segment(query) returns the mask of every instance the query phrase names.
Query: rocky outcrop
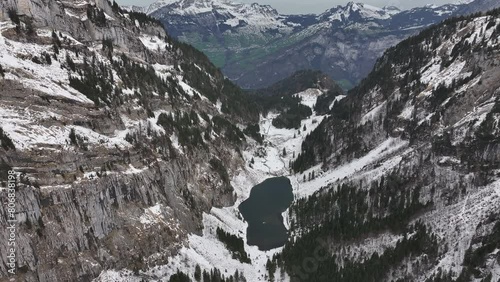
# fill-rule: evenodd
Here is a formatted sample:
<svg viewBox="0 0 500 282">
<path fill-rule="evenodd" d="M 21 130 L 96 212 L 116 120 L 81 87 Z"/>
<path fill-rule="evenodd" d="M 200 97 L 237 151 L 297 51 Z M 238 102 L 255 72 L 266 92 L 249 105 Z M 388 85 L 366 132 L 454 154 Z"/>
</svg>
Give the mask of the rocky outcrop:
<svg viewBox="0 0 500 282">
<path fill-rule="evenodd" d="M 8 169 L 17 172 L 16 203 L 16 276 L 9 275 L 8 257 L 2 255 L 0 266 L 0 280 L 15 277 L 16 281 L 89 281 L 107 269 L 129 269 L 136 272 L 165 262 L 184 244 L 188 233 L 200 233 L 202 215 L 214 206 L 221 207 L 232 204 L 236 199 L 228 177 L 244 163 L 239 149 L 245 145 L 245 137 L 239 135 L 229 140 L 225 137 L 238 131 L 232 115 L 223 113 L 208 97 L 228 107 L 239 94 L 232 91 L 230 97 L 211 89 L 223 89 L 223 76 L 213 70 L 207 59 L 194 50 L 171 39 L 153 19 L 145 17 L 135 18 L 105 1 L 34 1 L 3 1 L 0 6 L 3 21 L 11 8 L 20 17 L 20 23 L 2 22 L 0 28 L 1 60 L 0 93 L 0 126 L 2 133 L 0 156 L 2 188 Z M 7 232 L 0 234 L 0 252 L 5 255 L 9 249 Z M 7 230 L 9 211 L 1 207 L 0 212 L 0 228 Z M 198 84 L 194 85 L 192 75 L 185 69 L 187 65 L 196 66 Z M 8 201 L 8 191 L 0 188 L 0 202 Z M 177 117 L 173 128 L 168 117 Z M 242 114 L 239 118 L 245 121 L 253 120 Z"/>
</svg>

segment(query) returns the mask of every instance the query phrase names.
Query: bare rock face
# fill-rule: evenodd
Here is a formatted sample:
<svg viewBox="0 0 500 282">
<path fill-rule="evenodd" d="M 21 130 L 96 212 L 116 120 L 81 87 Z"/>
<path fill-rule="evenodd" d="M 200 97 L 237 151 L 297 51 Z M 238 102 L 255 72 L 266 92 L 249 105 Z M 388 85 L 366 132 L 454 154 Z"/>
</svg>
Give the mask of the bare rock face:
<svg viewBox="0 0 500 282">
<path fill-rule="evenodd" d="M 214 206 L 221 207 L 231 204 L 236 200 L 228 177 L 243 164 L 240 150 L 246 143 L 242 134 L 229 140 L 225 137 L 240 132 L 232 115 L 221 112 L 215 102 L 231 104 L 232 98 L 211 89 L 222 89 L 223 76 L 213 71 L 206 59 L 189 55 L 195 51 L 170 39 L 161 26 L 152 19 L 136 19 L 120 9 L 111 7 L 107 1 L 1 1 L 0 6 L 0 52 L 2 72 L 0 79 L 0 126 L 2 133 L 0 156 L 2 184 L 6 184 L 7 171 L 11 169 L 17 172 L 16 203 L 16 241 L 17 259 L 16 280 L 21 281 L 89 281 L 106 269 L 129 269 L 135 271 L 162 264 L 184 244 L 188 233 L 200 233 L 201 217 Z M 0 266 L 0 281 L 10 276 L 7 257 L 2 255 Z M 0 212 L 0 228 L 5 229 L 8 225 L 9 212 L 2 208 Z M 0 253 L 8 253 L 7 233 L 1 232 Z M 13 10 L 20 19 L 20 23 L 10 22 L 9 10 Z M 7 202 L 8 190 L 1 188 L 0 201 Z M 196 77 L 206 88 L 193 84 L 194 71 L 201 72 Z M 187 71 L 187 65 L 197 67 Z M 248 121 L 253 118 L 239 117 Z"/>
<path fill-rule="evenodd" d="M 20 1 L 11 0 L 0 3 L 1 12 L 0 16 L 2 20 L 8 20 L 7 9 L 15 9 L 20 16 L 32 18 L 36 26 L 42 28 L 50 28 L 70 34 L 76 39 L 81 42 L 88 43 L 105 39 L 112 39 L 115 44 L 126 50 L 131 51 L 140 52 L 143 46 L 134 34 L 139 31 L 134 22 L 124 22 L 112 16 L 114 13 L 107 1 L 90 1 L 86 2 L 76 1 L 62 1 L 22 0 Z M 87 18 L 87 9 L 90 7 L 96 7 L 102 10 L 109 18 L 106 26 L 102 27 L 94 24 Z M 164 34 L 163 27 L 156 25 L 143 25 L 142 30 L 151 34 Z"/>
<path fill-rule="evenodd" d="M 65 188 L 56 187 L 47 191 L 23 187 L 18 190 L 17 195 L 20 200 L 19 207 L 19 214 L 22 219 L 18 247 L 21 251 L 18 262 L 20 267 L 30 271 L 24 275 L 19 275 L 18 278 L 28 281 L 53 281 L 74 279 L 76 273 L 89 277 L 95 276 L 105 267 L 130 267 L 130 260 L 136 260 L 138 270 L 144 263 L 141 258 L 150 256 L 151 250 L 175 251 L 175 245 L 184 238 L 186 230 L 194 232 L 196 228 L 195 219 L 188 208 L 175 201 L 178 192 L 171 175 L 156 175 L 154 170 L 148 170 L 141 174 L 128 176 L 119 175 L 90 183 L 84 183 Z M 140 222 L 140 217 L 144 215 L 144 208 L 159 202 L 162 209 L 158 217 L 166 219 L 154 223 L 154 228 Z M 171 205 L 176 212 L 169 212 L 165 207 Z M 165 165 L 157 168 L 168 170 L 172 168 Z M 31 270 L 36 270 L 36 276 Z"/>
</svg>

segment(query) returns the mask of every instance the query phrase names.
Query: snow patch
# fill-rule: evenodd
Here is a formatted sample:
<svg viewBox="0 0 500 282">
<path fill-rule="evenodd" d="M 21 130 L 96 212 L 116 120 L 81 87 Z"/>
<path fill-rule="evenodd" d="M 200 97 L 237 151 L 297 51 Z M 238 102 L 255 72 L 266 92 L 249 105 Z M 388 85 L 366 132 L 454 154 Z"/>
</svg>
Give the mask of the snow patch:
<svg viewBox="0 0 500 282">
<path fill-rule="evenodd" d="M 298 197 L 307 197 L 320 189 L 320 188 L 325 187 L 329 184 L 334 183 L 335 181 L 350 177 L 359 172 L 369 165 L 372 165 L 384 160 L 387 157 L 400 151 L 408 146 L 408 141 L 405 141 L 398 138 L 389 138 L 364 156 L 358 159 L 356 159 L 344 165 L 319 175 L 313 180 L 304 182 L 302 181 L 303 175 L 306 175 L 310 172 L 318 169 L 317 167 L 306 171 L 304 173 L 293 176 L 296 180 L 291 182 L 296 184 L 294 187 L 294 194 Z M 401 157 L 396 155 L 395 159 L 390 159 L 392 164 L 399 163 Z"/>
</svg>

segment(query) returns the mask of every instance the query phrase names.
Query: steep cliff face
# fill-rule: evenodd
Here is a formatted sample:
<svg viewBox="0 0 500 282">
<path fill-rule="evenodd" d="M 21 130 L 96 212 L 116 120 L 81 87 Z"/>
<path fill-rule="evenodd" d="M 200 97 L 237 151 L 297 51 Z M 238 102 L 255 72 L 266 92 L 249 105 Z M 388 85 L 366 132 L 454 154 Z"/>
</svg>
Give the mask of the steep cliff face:
<svg viewBox="0 0 500 282">
<path fill-rule="evenodd" d="M 102 0 L 92 1 L 68 1 L 64 2 L 56 1 L 38 1 L 24 0 L 20 1 L 12 0 L 4 1 L 0 4 L 1 11 L 0 18 L 1 21 L 9 20 L 8 11 L 14 7 L 19 16 L 31 18 L 37 27 L 48 29 L 53 29 L 70 34 L 79 41 L 85 43 L 100 40 L 104 38 L 113 38 L 114 44 L 126 49 L 141 51 L 141 44 L 137 44 L 138 40 L 131 31 L 135 29 L 137 33 L 140 27 L 136 27 L 133 21 L 126 22 L 114 17 L 115 16 L 112 8 L 107 1 Z M 87 14 L 88 4 L 103 11 L 108 20 L 105 27 L 93 24 L 87 18 Z M 152 34 L 163 34 L 163 29 L 157 25 L 145 25 L 141 27 L 143 31 Z"/>
<path fill-rule="evenodd" d="M 241 94 L 241 90 L 225 79 L 201 53 L 170 38 L 155 20 L 140 14 L 125 12 L 105 1 L 34 1 L 1 1 L 0 6 L 0 108 L 2 187 L 6 187 L 7 171 L 11 169 L 17 173 L 16 196 L 16 280 L 21 281 L 88 281 L 107 268 L 127 268 L 135 271 L 163 263 L 181 247 L 188 233 L 201 233 L 201 218 L 204 211 L 232 204 L 236 198 L 228 178 L 243 164 L 241 149 L 248 139 L 238 128 L 259 119 L 257 108 Z M 0 276 L 2 280 L 10 277 L 8 257 L 1 255 Z M 9 212 L 2 207 L 0 214 L 0 227 L 6 229 Z M 8 254 L 7 233 L 2 231 L 0 253 Z M 8 189 L 1 188 L 0 195 L 2 203 L 8 202 Z"/>
<path fill-rule="evenodd" d="M 500 201 L 498 125 L 500 86 L 499 82 L 500 66 L 500 26 L 499 9 L 485 15 L 452 19 L 426 30 L 388 50 L 377 62 L 373 72 L 331 109 L 330 116 L 310 134 L 302 145 L 302 152 L 292 165 L 296 172 L 305 176 L 296 191 L 305 197 L 297 201 L 291 209 L 292 229 L 296 237 L 285 248 L 278 261 L 296 281 L 327 281 L 325 277 L 341 277 L 347 281 L 372 279 L 383 281 L 400 279 L 414 281 L 471 281 L 475 279 L 499 280 L 498 241 L 491 239 L 498 235 Z M 323 242 L 319 251 L 329 253 L 326 257 L 313 252 L 318 242 Z M 305 262 L 314 260 L 314 270 Z"/>
<path fill-rule="evenodd" d="M 265 281 L 329 281 L 404 280 L 419 281 L 499 279 L 498 245 L 500 200 L 499 167 L 499 45 L 500 23 L 498 10 L 485 15 L 449 20 L 389 49 L 376 64 L 374 71 L 346 96 L 326 76 L 313 72 L 302 72 L 267 90 L 279 95 L 259 106 L 228 80 L 200 52 L 170 38 L 154 19 L 103 2 L 67 1 L 2 1 L 1 5 L 0 42 L 0 197 L 3 204 L 9 200 L 8 170 L 15 170 L 17 178 L 15 198 L 17 281 L 103 281 L 133 281 L 170 279 L 180 268 L 193 278 L 197 265 L 208 271 L 215 267 L 239 281 Z M 289 176 L 297 199 L 284 217 L 292 235 L 288 245 L 266 253 L 245 244 L 246 227 L 236 207 L 249 195 L 252 186 L 271 176 Z M 252 264 L 237 260 L 217 236 L 217 227 L 239 237 Z M 9 279 L 9 257 L 2 256 L 0 279 Z M 11 212 L 3 207 L 0 211 L 0 228 L 7 229 Z M 8 232 L 1 234 L 0 253 L 9 253 Z"/>
</svg>

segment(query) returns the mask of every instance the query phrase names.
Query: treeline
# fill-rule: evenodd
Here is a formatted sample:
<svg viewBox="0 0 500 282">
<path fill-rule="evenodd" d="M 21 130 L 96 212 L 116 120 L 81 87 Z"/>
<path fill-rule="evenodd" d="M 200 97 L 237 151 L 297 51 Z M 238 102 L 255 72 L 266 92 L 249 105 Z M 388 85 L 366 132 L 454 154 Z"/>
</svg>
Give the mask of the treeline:
<svg viewBox="0 0 500 282">
<path fill-rule="evenodd" d="M 361 188 L 356 185 L 345 183 L 334 188 L 320 191 L 307 198 L 297 200 L 290 208 L 290 215 L 291 219 L 290 230 L 296 238 L 286 244 L 281 255 L 275 262 L 280 267 L 284 267 L 290 275 L 294 276 L 294 266 L 300 266 L 318 247 L 318 240 L 325 242 L 350 242 L 358 240 L 368 234 L 387 232 L 398 234 L 410 234 L 412 229 L 423 233 L 421 238 L 407 238 L 399 243 L 395 249 L 390 249 L 380 256 L 376 255 L 363 264 L 347 263 L 342 268 L 328 267 L 327 262 L 319 262 L 318 269 L 307 281 L 382 281 L 389 268 L 394 267 L 399 260 L 392 261 L 395 256 L 400 258 L 421 252 L 434 255 L 437 251 L 436 239 L 431 234 L 426 232 L 426 227 L 420 223 L 413 227 L 408 227 L 411 218 L 424 209 L 430 206 L 433 202 L 420 203 L 420 187 L 412 185 L 414 178 L 403 178 L 399 172 L 395 170 L 377 181 L 372 182 L 368 187 Z M 419 240 L 425 240 L 429 244 L 429 249 L 419 246 L 414 242 L 423 242 Z M 327 261 L 333 266 L 339 258 L 329 257 Z M 374 273 L 373 277 L 368 280 L 369 273 Z M 340 280 L 328 280 L 331 276 Z M 329 246 L 323 246 L 324 250 L 329 250 Z"/>
<path fill-rule="evenodd" d="M 182 72 L 185 81 L 213 103 L 222 102 L 222 112 L 236 119 L 248 122 L 257 122 L 259 117 L 260 109 L 256 102 L 247 95 L 236 85 L 224 77 L 220 70 L 215 67 L 204 54 L 190 45 L 178 41 L 166 35 L 163 40 L 167 43 L 168 52 L 174 55 L 174 65 L 177 70 Z M 155 70 L 150 66 L 145 67 L 130 60 L 122 53 L 121 60 L 113 60 L 113 67 L 117 72 L 124 84 L 122 88 L 137 89 L 137 94 L 144 97 L 140 101 L 147 106 L 147 98 L 149 93 L 158 93 L 162 98 L 167 92 L 171 100 L 182 98 L 188 101 L 201 99 L 196 92 L 192 97 L 185 92 L 172 77 L 162 78 L 157 75 Z M 110 5 L 117 16 L 128 14 L 132 22 L 136 20 L 142 24 L 157 24 L 161 26 L 161 22 L 143 13 L 123 11 L 114 0 Z M 99 26 L 107 24 L 104 12 L 94 6 L 88 5 L 88 17 Z M 103 39 L 103 49 L 112 60 L 113 45 L 111 39 Z M 74 80 L 74 85 L 80 89 L 84 88 L 82 84 Z M 174 106 L 177 101 L 172 101 Z"/>
<path fill-rule="evenodd" d="M 331 88 L 335 84 L 329 77 L 318 70 L 301 70 L 296 72 L 290 76 L 282 80 L 277 82 L 271 86 L 263 89 L 253 90 L 249 92 L 255 94 L 265 96 L 279 96 L 277 97 L 289 96 L 306 90 L 310 88 L 322 88 L 327 89 Z"/>
<path fill-rule="evenodd" d="M 456 144 L 452 143 L 453 129 L 449 129 L 445 131 L 440 135 L 434 136 L 432 140 L 432 149 L 435 154 L 445 156 L 454 156 L 461 161 L 461 163 L 466 165 L 468 170 L 477 172 L 478 179 L 484 178 L 487 183 L 489 176 L 493 174 L 492 169 L 498 168 L 498 163 L 497 158 L 493 156 L 489 157 L 485 157 L 485 152 L 495 149 L 496 144 L 500 141 L 500 125 L 497 121 L 500 117 L 500 99 L 498 96 L 490 111 L 486 115 L 482 122 L 476 127 L 474 133 L 465 137 L 464 142 Z"/>
<path fill-rule="evenodd" d="M 229 175 L 227 171 L 226 167 L 222 162 L 222 161 L 216 158 L 213 158 L 209 161 L 211 169 L 218 173 L 224 183 L 229 184 L 230 180 Z"/>
<path fill-rule="evenodd" d="M 303 105 L 299 97 L 293 95 L 311 88 L 318 88 L 323 89 L 328 92 L 319 98 L 316 108 L 321 112 L 325 112 L 323 104 L 333 100 L 338 93 L 343 93 L 341 89 L 333 81 L 320 71 L 306 70 L 295 72 L 292 76 L 282 80 L 267 88 L 257 90 L 247 91 L 262 108 L 263 115 L 267 115 L 271 111 L 276 111 L 282 113 L 273 120 L 273 125 L 278 128 L 300 129 L 301 121 L 307 118 L 312 114 L 312 110 L 307 106 Z"/>
<path fill-rule="evenodd" d="M 200 149 L 207 149 L 207 144 L 204 142 L 209 142 L 212 138 L 212 132 L 218 135 L 228 141 L 235 146 L 241 145 L 246 139 L 242 131 L 232 123 L 226 119 L 220 116 L 215 116 L 211 119 L 206 113 L 202 112 L 200 115 L 206 124 L 202 126 L 200 119 L 197 113 L 193 109 L 188 113 L 177 110 L 173 113 L 161 113 L 158 118 L 157 124 L 163 127 L 168 136 L 174 133 L 177 134 L 179 143 L 180 145 L 189 149 L 199 148 Z"/>
<path fill-rule="evenodd" d="M 318 97 L 316 102 L 314 106 L 314 109 L 317 113 L 322 115 L 327 113 L 330 112 L 330 107 L 335 100 L 336 100 L 338 96 L 343 95 L 345 95 L 343 91 L 339 86 L 335 85 L 332 89 L 329 90 L 324 94 Z"/>
<path fill-rule="evenodd" d="M 240 144 L 246 140 L 246 139 L 243 133 L 239 128 L 229 121 L 221 116 L 214 116 L 212 119 L 212 123 L 213 131 L 218 134 L 225 137 L 227 140 L 234 144 L 240 145 Z"/>
<path fill-rule="evenodd" d="M 188 95 L 175 79 L 168 77 L 165 79 L 160 77 L 152 66 L 145 67 L 142 65 L 130 60 L 126 55 L 123 54 L 119 57 L 122 59 L 113 61 L 113 67 L 123 82 L 123 88 L 137 89 L 139 94 L 147 97 L 152 95 L 152 93 L 157 93 L 161 97 L 165 97 L 165 94 L 169 94 L 168 95 L 174 105 L 180 99 L 192 100 L 191 96 Z M 200 98 L 195 95 L 193 99 Z"/>
<path fill-rule="evenodd" d="M 317 163 L 320 157 L 316 152 L 325 152 L 325 154 L 329 151 L 328 147 L 330 147 L 330 142 L 328 133 L 326 131 L 326 123 L 322 122 L 317 128 L 307 135 L 302 143 L 301 150 L 296 159 L 292 161 L 290 165 L 293 171 L 297 173 L 299 172 L 302 173 L 310 167 Z"/>
<path fill-rule="evenodd" d="M 224 76 L 220 70 L 213 65 L 205 54 L 188 44 L 176 41 L 172 41 L 174 53 L 178 50 L 183 56 L 178 57 L 180 62 L 179 66 L 184 73 L 184 77 L 187 82 L 206 97 L 214 104 L 218 102 L 222 103 L 221 111 L 224 113 L 236 118 L 252 122 L 257 122 L 259 117 L 260 107 L 256 102 L 243 92 L 243 90 Z"/>
<path fill-rule="evenodd" d="M 233 274 L 228 276 L 224 275 L 219 269 L 215 268 L 209 271 L 205 270 L 201 271 L 200 265 L 196 265 L 194 274 L 193 275 L 196 282 L 245 282 L 247 281 L 244 275 L 237 271 Z M 170 277 L 169 282 L 193 282 L 189 275 L 177 269 L 177 272 Z"/>
<path fill-rule="evenodd" d="M 304 105 L 300 103 L 292 104 L 283 112 L 272 121 L 273 126 L 278 128 L 299 129 L 301 126 L 301 121 L 307 118 L 312 115 L 312 111 L 309 107 Z"/>
<path fill-rule="evenodd" d="M 98 106 L 103 102 L 107 105 L 110 105 L 112 98 L 114 77 L 113 76 L 112 70 L 109 66 L 102 62 L 97 62 L 95 55 L 92 58 L 90 64 L 84 56 L 83 61 L 83 65 L 77 69 L 71 57 L 68 54 L 66 58 L 66 63 L 70 70 L 79 74 L 79 77 L 70 75 L 69 78 L 70 86 L 79 91 L 91 100 Z"/>
<path fill-rule="evenodd" d="M 163 127 L 168 136 L 175 132 L 177 134 L 179 143 L 180 145 L 189 149 L 200 148 L 206 148 L 206 145 L 204 141 L 202 136 L 202 132 L 199 126 L 199 122 L 198 115 L 193 110 L 189 113 L 177 110 L 174 114 L 161 113 L 158 118 L 157 124 Z"/>
<path fill-rule="evenodd" d="M 232 254 L 233 259 L 236 259 L 243 263 L 251 263 L 251 260 L 246 252 L 244 248 L 244 243 L 242 238 L 238 236 L 229 233 L 218 227 L 216 231 L 217 237 L 221 242 L 223 242 L 226 247 Z"/>
<path fill-rule="evenodd" d="M 189 113 L 176 110 L 175 113 L 162 113 L 158 118 L 157 124 L 163 127 L 168 135 L 176 132 L 178 136 L 179 144 L 190 149 L 197 148 L 206 149 L 206 143 L 212 139 L 212 132 L 218 135 L 236 146 L 241 145 L 247 139 L 240 129 L 222 116 L 214 116 L 211 120 L 206 113 L 202 112 L 201 115 L 202 119 L 206 122 L 207 126 L 202 126 L 197 113 L 193 109 Z"/>
<path fill-rule="evenodd" d="M 363 261 L 359 262 L 352 261 L 346 258 L 342 258 L 329 254 L 328 244 L 321 246 L 317 242 L 308 249 L 304 249 L 302 253 L 297 252 L 293 253 L 285 252 L 274 258 L 278 267 L 284 267 L 290 276 L 292 282 L 305 281 L 323 281 L 327 282 L 332 281 L 387 281 L 390 270 L 403 266 L 402 261 L 406 258 L 424 255 L 426 261 L 432 261 L 436 259 L 438 254 L 438 243 L 437 238 L 422 222 L 418 222 L 403 230 L 403 239 L 398 240 L 394 247 L 389 247 L 381 254 L 374 252 L 371 257 Z M 412 277 L 408 277 L 406 281 L 410 281 Z M 316 251 L 316 256 L 312 253 Z M 338 263 L 342 260 L 342 264 Z"/>
<path fill-rule="evenodd" d="M 307 237 L 315 238 L 329 235 L 337 240 L 347 240 L 357 238 L 365 233 L 387 230 L 397 231 L 404 228 L 411 216 L 432 203 L 423 204 L 419 202 L 420 190 L 418 186 L 413 189 L 400 189 L 411 185 L 412 179 L 402 179 L 396 171 L 387 176 L 381 178 L 380 182 L 373 182 L 369 189 L 361 189 L 355 185 L 343 184 L 335 189 L 331 189 L 325 192 L 316 193 L 305 199 L 300 199 L 291 206 L 291 211 L 293 218 L 291 225 L 292 230 L 301 233 L 307 233 Z"/>
<path fill-rule="evenodd" d="M 409 139 L 411 144 L 419 140 L 429 140 L 429 128 L 443 117 L 445 109 L 441 109 L 440 105 L 449 98 L 458 89 L 475 78 L 483 71 L 479 68 L 471 66 L 472 75 L 457 79 L 446 85 L 442 84 L 434 87 L 432 95 L 427 96 L 425 103 L 420 104 L 440 114 L 433 115 L 430 121 L 430 127 L 425 123 L 418 123 L 415 116 L 408 122 L 404 122 L 398 117 L 411 98 L 418 93 L 424 91 L 427 86 L 421 80 L 421 70 L 434 58 L 440 59 L 442 68 L 448 67 L 459 59 L 474 53 L 479 53 L 489 57 L 495 51 L 486 45 L 490 42 L 497 42 L 500 31 L 500 24 L 497 23 L 499 8 L 484 14 L 488 16 L 486 24 L 476 36 L 471 32 L 461 35 L 455 46 L 451 46 L 451 52 L 436 54 L 436 48 L 454 36 L 458 30 L 462 29 L 482 14 L 476 14 L 448 19 L 441 23 L 430 27 L 390 48 L 379 58 L 370 74 L 358 85 L 349 91 L 347 97 L 338 103 L 334 104 L 329 113 L 330 117 L 324 119 L 321 125 L 304 140 L 300 153 L 292 166 L 294 172 L 302 172 L 321 162 L 328 164 L 338 164 L 356 157 L 364 151 L 372 149 L 372 145 L 369 140 L 362 140 L 359 136 L 371 134 L 380 136 L 384 135 L 389 136 L 398 127 L 404 128 L 402 137 Z M 380 114 L 380 120 L 369 121 L 363 124 L 359 124 L 361 117 L 363 105 L 370 107 L 375 101 L 368 96 L 371 90 L 376 90 L 388 100 L 384 112 Z M 397 88 L 400 92 L 398 99 L 387 99 Z M 487 31 L 493 30 L 491 37 L 486 38 Z M 452 98 L 449 103 L 457 103 L 457 98 Z M 382 124 L 383 133 L 379 129 Z M 321 102 L 322 107 L 328 106 Z"/>
</svg>

